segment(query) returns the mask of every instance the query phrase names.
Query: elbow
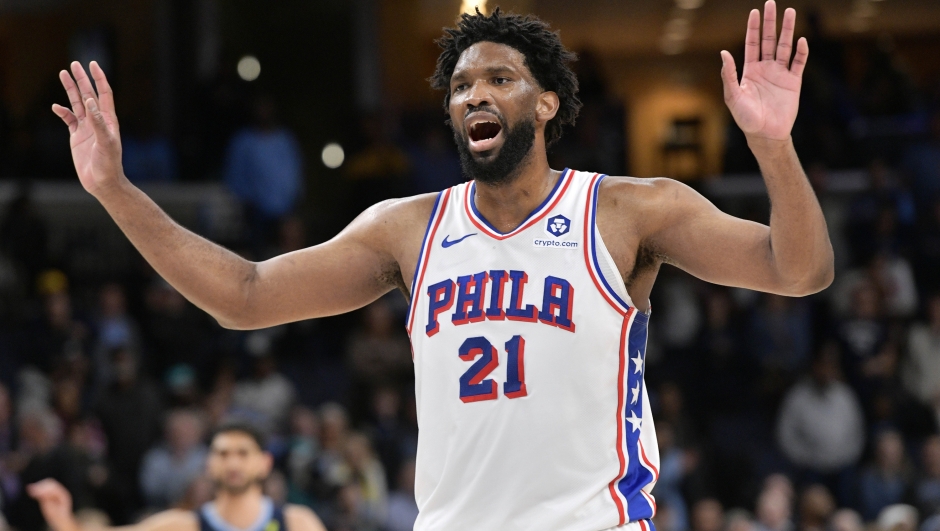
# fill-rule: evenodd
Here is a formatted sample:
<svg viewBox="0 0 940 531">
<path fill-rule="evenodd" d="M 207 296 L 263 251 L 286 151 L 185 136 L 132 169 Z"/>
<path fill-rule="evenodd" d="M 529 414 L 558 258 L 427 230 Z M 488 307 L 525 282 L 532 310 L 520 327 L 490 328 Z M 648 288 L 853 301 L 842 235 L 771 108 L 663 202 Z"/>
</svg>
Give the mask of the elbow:
<svg viewBox="0 0 940 531">
<path fill-rule="evenodd" d="M 258 320 L 257 312 L 254 310 L 253 295 L 257 274 L 257 264 L 252 263 L 251 271 L 242 280 L 237 300 L 225 305 L 216 312 L 210 313 L 222 328 L 232 330 L 252 330 L 264 327 Z"/>
<path fill-rule="evenodd" d="M 834 260 L 830 250 L 829 256 L 826 259 L 815 265 L 801 278 L 796 281 L 787 284 L 784 295 L 796 297 L 803 297 L 817 293 L 829 287 L 832 283 L 834 279 Z"/>
</svg>

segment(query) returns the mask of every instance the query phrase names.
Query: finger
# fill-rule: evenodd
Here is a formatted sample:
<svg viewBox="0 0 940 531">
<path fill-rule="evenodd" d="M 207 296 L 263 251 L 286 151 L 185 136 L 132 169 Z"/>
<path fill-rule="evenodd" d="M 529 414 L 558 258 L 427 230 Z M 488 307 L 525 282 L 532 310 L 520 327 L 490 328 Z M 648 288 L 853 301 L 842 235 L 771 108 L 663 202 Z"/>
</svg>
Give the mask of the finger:
<svg viewBox="0 0 940 531">
<path fill-rule="evenodd" d="M 105 144 L 110 142 L 110 134 L 104 118 L 98 106 L 97 101 L 93 98 L 87 98 L 85 101 L 86 110 L 87 114 L 91 119 L 97 142 L 100 144 Z"/>
<path fill-rule="evenodd" d="M 728 51 L 722 50 L 720 54 L 722 61 L 721 77 L 723 82 L 725 103 L 729 103 L 735 100 L 740 89 L 734 59 Z"/>
<path fill-rule="evenodd" d="M 788 68 L 792 50 L 792 44 L 794 33 L 796 11 L 792 8 L 787 8 L 785 11 L 781 28 L 781 33 L 779 42 L 776 51 L 776 61 L 786 68 Z"/>
<path fill-rule="evenodd" d="M 773 60 L 774 56 L 775 48 L 777 44 L 776 33 L 776 5 L 774 0 L 766 0 L 764 8 L 762 43 L 761 47 L 762 53 L 762 60 Z"/>
<path fill-rule="evenodd" d="M 790 70 L 793 74 L 801 77 L 807 61 L 809 52 L 808 43 L 805 37 L 801 37 L 797 42 L 796 51 Z"/>
<path fill-rule="evenodd" d="M 52 104 L 52 111 L 63 120 L 68 127 L 70 134 L 75 132 L 78 126 L 78 120 L 75 116 L 72 111 L 58 104 Z"/>
<path fill-rule="evenodd" d="M 67 93 L 70 103 L 73 112 L 77 118 L 81 119 L 85 117 L 84 106 L 79 91 L 70 74 L 65 70 L 61 70 L 59 76 L 59 77 Z"/>
<path fill-rule="evenodd" d="M 71 63 L 71 69 L 79 90 L 83 102 L 89 98 L 93 98 L 97 100 L 97 96 L 91 82 L 84 69 L 79 62 L 75 61 Z"/>
<path fill-rule="evenodd" d="M 112 89 L 111 88 L 103 70 L 95 60 L 90 63 L 90 73 L 95 81 L 95 85 L 98 91 L 98 98 L 101 110 L 112 117 L 116 116 Z"/>
<path fill-rule="evenodd" d="M 745 48 L 744 63 L 747 64 L 758 60 L 760 48 L 760 12 L 755 9 L 750 12 L 748 20 L 745 44 Z"/>
</svg>

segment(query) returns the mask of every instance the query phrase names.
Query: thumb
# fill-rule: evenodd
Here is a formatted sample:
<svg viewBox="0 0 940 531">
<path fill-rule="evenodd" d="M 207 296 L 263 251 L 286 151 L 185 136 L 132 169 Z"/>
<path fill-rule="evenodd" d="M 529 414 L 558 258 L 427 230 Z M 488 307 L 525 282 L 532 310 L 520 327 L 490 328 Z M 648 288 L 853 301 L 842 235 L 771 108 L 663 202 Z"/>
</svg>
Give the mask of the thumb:
<svg viewBox="0 0 940 531">
<path fill-rule="evenodd" d="M 740 89 L 737 76 L 736 66 L 733 58 L 728 51 L 722 50 L 720 54 L 722 62 L 721 74 L 724 90 L 724 97 L 726 104 L 735 100 Z"/>
</svg>

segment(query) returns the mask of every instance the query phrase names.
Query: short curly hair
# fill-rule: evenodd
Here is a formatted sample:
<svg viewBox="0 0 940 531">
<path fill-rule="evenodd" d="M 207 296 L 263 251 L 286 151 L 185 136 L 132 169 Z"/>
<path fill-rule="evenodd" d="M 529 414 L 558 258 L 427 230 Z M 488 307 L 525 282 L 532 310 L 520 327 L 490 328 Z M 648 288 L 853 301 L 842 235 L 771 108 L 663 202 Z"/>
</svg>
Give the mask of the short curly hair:
<svg viewBox="0 0 940 531">
<path fill-rule="evenodd" d="M 576 55 L 564 47 L 557 32 L 552 31 L 549 25 L 535 16 L 504 13 L 498 7 L 488 16 L 483 14 L 477 9 L 476 14 L 462 14 L 456 28 L 445 28 L 445 35 L 434 42 L 443 50 L 438 59 L 435 73 L 428 79 L 433 89 L 445 91 L 444 110 L 449 110 L 451 76 L 461 54 L 472 45 L 484 41 L 507 45 L 519 51 L 525 57 L 525 64 L 543 90 L 556 92 L 560 101 L 560 106 L 554 118 L 549 121 L 545 130 L 545 146 L 550 146 L 562 136 L 562 126 L 574 124 L 582 104 L 577 95 L 578 89 L 577 77 L 568 64 L 576 60 Z"/>
</svg>

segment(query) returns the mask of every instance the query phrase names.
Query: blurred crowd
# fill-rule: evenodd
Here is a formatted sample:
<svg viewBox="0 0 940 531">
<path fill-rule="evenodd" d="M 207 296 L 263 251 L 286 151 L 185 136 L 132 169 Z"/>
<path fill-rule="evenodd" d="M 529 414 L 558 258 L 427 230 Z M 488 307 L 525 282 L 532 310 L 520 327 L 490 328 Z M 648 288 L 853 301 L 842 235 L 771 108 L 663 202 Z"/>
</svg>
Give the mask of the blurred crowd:
<svg viewBox="0 0 940 531">
<path fill-rule="evenodd" d="M 665 265 L 653 294 L 648 383 L 662 459 L 655 491 L 657 531 L 940 531 L 940 89 L 914 84 L 898 61 L 890 39 L 872 41 L 859 76 L 846 71 L 845 49 L 810 21 L 815 58 L 809 63 L 794 140 L 825 212 L 837 257 L 836 283 L 820 294 L 800 300 L 708 285 Z M 208 433 L 222 422 L 238 418 L 265 429 L 276 466 L 265 488 L 276 501 L 309 505 L 333 531 L 397 531 L 411 529 L 417 513 L 413 492 L 417 429 L 410 347 L 403 327 L 405 303 L 395 292 L 352 314 L 245 332 L 222 329 L 139 259 L 118 275 L 75 275 L 64 257 L 49 255 L 50 229 L 26 189 L 5 208 L 0 228 L 0 503 L 5 526 L 24 531 L 42 528 L 41 514 L 22 487 L 44 477 L 55 477 L 70 490 L 82 521 L 125 524 L 167 507 L 194 509 L 213 495 L 203 470 Z M 198 151 L 208 159 L 205 175 L 225 183 L 244 208 L 242 237 L 224 243 L 250 259 L 262 259 L 313 244 L 303 217 L 307 161 L 301 140 L 279 119 L 274 99 L 259 94 L 251 100 L 219 97 L 228 107 L 207 105 L 207 116 L 219 118 Z M 336 210 L 346 222 L 364 208 L 387 197 L 437 190 L 463 181 L 453 142 L 437 108 L 390 117 L 382 113 L 361 113 L 358 134 L 348 142 Z M 577 66 L 584 106 L 579 123 L 549 154 L 553 166 L 625 174 L 625 109 L 606 87 L 596 58 L 584 52 Z M 15 177 L 71 174 L 64 128 L 46 110 L 51 91 L 40 115 L 15 125 L 0 109 L 0 132 L 14 130 L 14 142 L 0 145 L 0 174 Z M 124 160 L 128 177 L 137 182 L 174 180 L 194 169 L 143 117 L 126 129 Z M 726 172 L 748 172 L 757 169 L 734 127 L 727 134 Z M 832 168 L 853 168 L 864 176 L 863 185 L 848 193 L 833 176 Z M 732 213 L 766 222 L 766 198 L 760 197 Z M 224 110 L 241 106 L 252 111 L 235 121 Z"/>
</svg>

